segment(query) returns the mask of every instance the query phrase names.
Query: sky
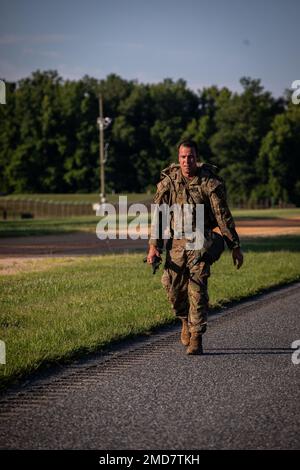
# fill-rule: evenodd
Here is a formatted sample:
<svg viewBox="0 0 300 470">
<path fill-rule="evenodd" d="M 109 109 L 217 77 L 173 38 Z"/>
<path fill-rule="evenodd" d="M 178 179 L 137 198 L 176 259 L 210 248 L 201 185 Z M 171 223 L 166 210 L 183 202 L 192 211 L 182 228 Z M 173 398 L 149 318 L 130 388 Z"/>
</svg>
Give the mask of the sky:
<svg viewBox="0 0 300 470">
<path fill-rule="evenodd" d="M 78 79 L 87 74 L 101 80 L 111 73 L 115 73 L 126 79 L 135 79 L 143 83 L 154 83 L 169 77 L 175 80 L 183 78 L 194 91 L 210 85 L 225 86 L 234 91 L 241 91 L 239 80 L 243 76 L 261 79 L 263 86 L 277 97 L 290 87 L 294 80 L 300 79 L 300 0 L 99 0 L 0 0 L 0 78 L 9 81 L 15 81 L 30 75 L 35 70 L 57 70 L 64 79 Z"/>
</svg>

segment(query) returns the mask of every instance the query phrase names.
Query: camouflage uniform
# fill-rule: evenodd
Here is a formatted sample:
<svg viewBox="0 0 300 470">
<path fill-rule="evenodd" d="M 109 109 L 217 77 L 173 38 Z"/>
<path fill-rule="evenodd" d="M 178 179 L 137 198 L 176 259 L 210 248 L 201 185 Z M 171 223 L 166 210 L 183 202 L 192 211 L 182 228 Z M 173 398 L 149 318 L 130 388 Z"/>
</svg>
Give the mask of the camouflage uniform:
<svg viewBox="0 0 300 470">
<path fill-rule="evenodd" d="M 204 204 L 204 231 L 205 241 L 204 248 L 201 252 L 201 256 L 193 250 L 185 250 L 186 238 L 175 239 L 171 220 L 171 239 L 166 242 L 166 261 L 162 278 L 162 283 L 166 290 L 176 316 L 182 319 L 188 319 L 190 333 L 194 332 L 202 334 L 206 331 L 209 302 L 208 291 L 208 279 L 210 275 L 210 266 L 221 254 L 224 248 L 224 239 L 229 249 L 240 246 L 239 239 L 232 216 L 226 201 L 226 192 L 224 182 L 215 172 L 215 166 L 203 163 L 197 165 L 197 172 L 193 179 L 188 180 L 183 176 L 179 165 L 173 164 L 161 172 L 161 180 L 157 186 L 157 190 L 154 200 L 155 204 L 193 204 Z M 149 243 L 155 246 L 159 249 L 163 249 L 163 240 L 150 239 Z M 220 238 L 222 246 L 217 254 L 214 250 L 214 239 L 220 244 Z M 212 230 L 217 227 L 220 229 L 223 239 Z"/>
</svg>

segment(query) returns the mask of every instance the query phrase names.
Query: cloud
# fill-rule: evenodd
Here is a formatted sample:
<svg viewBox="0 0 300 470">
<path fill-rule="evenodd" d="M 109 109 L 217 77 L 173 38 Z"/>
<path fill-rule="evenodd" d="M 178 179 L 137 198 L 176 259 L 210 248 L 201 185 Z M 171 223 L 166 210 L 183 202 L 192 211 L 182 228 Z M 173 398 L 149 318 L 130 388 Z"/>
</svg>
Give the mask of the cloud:
<svg viewBox="0 0 300 470">
<path fill-rule="evenodd" d="M 135 42 L 127 42 L 109 41 L 105 41 L 101 44 L 105 47 L 118 48 L 123 48 L 135 50 L 143 49 L 144 48 L 144 44 L 143 43 Z"/>
<path fill-rule="evenodd" d="M 40 43 L 38 44 L 45 43 L 61 43 L 74 38 L 74 36 L 62 34 L 45 34 L 29 35 L 7 34 L 2 34 L 0 37 L 0 45 L 13 45 L 23 43 Z"/>
<path fill-rule="evenodd" d="M 58 52 L 54 51 L 48 51 L 44 50 L 40 51 L 30 48 L 24 48 L 23 51 L 24 54 L 29 55 L 36 56 L 40 56 L 52 59 L 60 58 L 61 56 Z"/>
</svg>

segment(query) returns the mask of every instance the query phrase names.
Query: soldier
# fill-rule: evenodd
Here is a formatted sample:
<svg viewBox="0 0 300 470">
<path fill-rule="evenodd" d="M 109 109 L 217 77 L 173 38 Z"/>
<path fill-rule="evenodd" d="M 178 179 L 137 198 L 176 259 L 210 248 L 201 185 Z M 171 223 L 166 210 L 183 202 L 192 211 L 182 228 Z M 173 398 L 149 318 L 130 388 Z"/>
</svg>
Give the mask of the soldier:
<svg viewBox="0 0 300 470">
<path fill-rule="evenodd" d="M 166 259 L 162 279 L 162 283 L 166 290 L 176 316 L 182 320 L 181 339 L 182 344 L 187 346 L 187 354 L 203 354 L 202 337 L 206 330 L 209 302 L 207 281 L 210 274 L 210 265 L 220 257 L 224 249 L 224 239 L 232 254 L 233 262 L 239 270 L 243 263 L 243 256 L 238 235 L 235 229 L 234 221 L 226 201 L 226 193 L 224 181 L 215 173 L 216 167 L 209 164 L 197 162 L 198 153 L 196 142 L 185 140 L 178 145 L 178 156 L 179 164 L 173 164 L 161 172 L 161 181 L 158 183 L 154 203 L 159 205 L 164 204 L 171 206 L 175 204 L 192 204 L 194 208 L 198 204 L 204 204 L 204 231 L 205 243 L 200 252 L 186 249 L 187 238 L 176 238 L 176 232 L 174 235 L 174 220 L 171 219 L 170 228 L 171 237 L 166 244 Z M 156 256 L 160 256 L 163 248 L 163 239 L 150 239 L 147 263 L 153 263 Z M 222 236 L 212 230 L 218 226 Z"/>
</svg>

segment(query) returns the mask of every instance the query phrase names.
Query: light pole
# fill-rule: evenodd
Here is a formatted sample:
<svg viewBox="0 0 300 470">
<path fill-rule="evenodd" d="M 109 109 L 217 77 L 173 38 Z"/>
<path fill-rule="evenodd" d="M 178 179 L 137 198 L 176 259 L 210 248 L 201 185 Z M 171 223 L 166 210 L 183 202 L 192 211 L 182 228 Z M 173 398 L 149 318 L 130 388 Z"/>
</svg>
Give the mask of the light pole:
<svg viewBox="0 0 300 470">
<path fill-rule="evenodd" d="M 108 117 L 103 118 L 103 101 L 101 93 L 99 96 L 99 116 L 97 120 L 97 123 L 99 127 L 99 146 L 100 168 L 100 203 L 106 203 L 105 186 L 105 165 L 107 158 L 107 152 L 108 144 L 105 145 L 105 151 L 104 148 L 104 130 L 112 123 L 112 119 Z"/>
</svg>

